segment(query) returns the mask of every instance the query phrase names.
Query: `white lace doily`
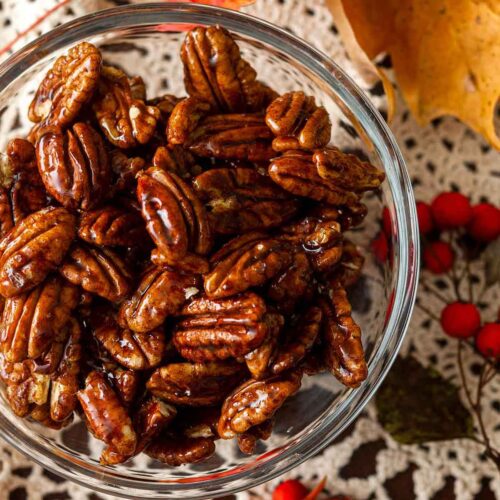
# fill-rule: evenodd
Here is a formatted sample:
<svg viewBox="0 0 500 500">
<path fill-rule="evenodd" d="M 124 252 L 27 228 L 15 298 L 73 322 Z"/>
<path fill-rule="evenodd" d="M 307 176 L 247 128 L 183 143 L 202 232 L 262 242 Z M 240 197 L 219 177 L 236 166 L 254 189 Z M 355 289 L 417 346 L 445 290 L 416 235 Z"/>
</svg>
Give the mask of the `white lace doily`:
<svg viewBox="0 0 500 500">
<path fill-rule="evenodd" d="M 466 439 L 417 446 L 411 445 L 403 446 L 396 444 L 377 422 L 374 407 L 372 403 L 345 434 L 323 452 L 289 473 L 286 477 L 301 477 L 306 484 L 313 485 L 323 476 L 328 476 L 328 488 L 331 493 L 343 493 L 356 499 L 485 500 L 500 498 L 500 480 L 494 468 L 483 455 L 482 447 Z M 445 118 L 423 129 L 418 126 L 403 104 L 399 102 L 398 111 L 392 127 L 409 167 L 417 198 L 428 201 L 440 190 L 458 189 L 474 201 L 489 200 L 497 202 L 500 189 L 500 156 L 476 134 L 455 119 Z M 357 81 L 356 74 L 346 55 L 329 12 L 321 2 L 304 0 L 259 0 L 245 11 L 289 29 L 332 57 Z M 12 500 L 33 499 L 53 500 L 109 498 L 63 480 L 35 465 L 3 443 L 0 447 L 0 498 Z M 432 364 L 447 378 L 458 378 L 454 350 L 448 347 L 438 324 L 417 306 L 403 350 L 410 351 L 425 365 Z M 0 4 L 0 46 L 12 39 L 58 2 L 54 0 L 3 0 Z M 40 25 L 15 44 L 15 49 L 56 25 L 88 12 L 128 2 L 117 0 L 73 0 L 49 16 Z M 498 446 L 500 439 L 500 389 L 498 380 L 486 388 L 484 420 Z M 237 494 L 238 499 L 262 498 L 268 500 L 278 479 L 253 491 Z M 421 290 L 418 301 L 426 308 L 438 314 L 442 306 Z M 381 86 L 366 90 L 380 109 L 384 108 Z M 467 362 L 470 377 L 478 360 L 469 351 Z M 498 296 L 484 296 L 486 302 L 498 306 Z M 441 293 L 445 295 L 450 291 L 443 289 Z"/>
</svg>

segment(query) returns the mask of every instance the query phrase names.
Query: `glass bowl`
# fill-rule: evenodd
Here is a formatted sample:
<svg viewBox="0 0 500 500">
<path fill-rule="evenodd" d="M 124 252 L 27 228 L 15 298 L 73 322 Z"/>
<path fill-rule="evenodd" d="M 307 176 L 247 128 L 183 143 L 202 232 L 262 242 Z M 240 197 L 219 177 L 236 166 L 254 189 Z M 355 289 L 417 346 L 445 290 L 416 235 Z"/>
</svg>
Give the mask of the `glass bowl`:
<svg viewBox="0 0 500 500">
<path fill-rule="evenodd" d="M 207 498 L 251 488 L 285 472 L 321 450 L 349 425 L 371 398 L 395 359 L 406 330 L 415 298 L 419 259 L 416 214 L 410 182 L 401 154 L 388 127 L 368 99 L 344 72 L 324 55 L 293 35 L 266 22 L 241 13 L 201 5 L 161 3 L 127 6 L 95 13 L 61 26 L 24 47 L 0 66 L 0 150 L 4 151 L 8 140 L 30 130 L 26 114 L 33 91 L 56 57 L 78 42 L 87 40 L 100 47 L 108 61 L 120 66 L 131 75 L 138 74 L 145 78 L 149 97 L 169 92 L 184 94 L 179 49 L 185 31 L 195 24 L 206 25 L 221 24 L 236 35 L 244 57 L 257 69 L 260 79 L 281 93 L 291 90 L 303 90 L 327 108 L 333 121 L 332 140 L 338 147 L 364 156 L 385 170 L 388 177 L 381 190 L 365 198 L 370 212 L 362 227 L 352 232 L 351 238 L 362 248 L 367 259 L 362 278 L 350 293 L 356 318 L 362 329 L 369 370 L 368 379 L 356 390 L 344 388 L 329 374 L 305 378 L 301 391 L 278 412 L 273 437 L 260 445 L 255 456 L 242 456 L 233 442 L 218 441 L 216 455 L 206 462 L 178 468 L 170 468 L 141 456 L 124 465 L 109 467 L 99 465 L 101 444 L 90 437 L 80 419 L 61 431 L 48 430 L 35 423 L 14 417 L 2 393 L 0 400 L 0 435 L 17 449 L 51 471 L 92 489 L 118 496 L 136 498 Z M 382 206 L 388 207 L 392 223 L 391 256 L 383 266 L 370 255 L 370 243 L 380 228 Z"/>
</svg>

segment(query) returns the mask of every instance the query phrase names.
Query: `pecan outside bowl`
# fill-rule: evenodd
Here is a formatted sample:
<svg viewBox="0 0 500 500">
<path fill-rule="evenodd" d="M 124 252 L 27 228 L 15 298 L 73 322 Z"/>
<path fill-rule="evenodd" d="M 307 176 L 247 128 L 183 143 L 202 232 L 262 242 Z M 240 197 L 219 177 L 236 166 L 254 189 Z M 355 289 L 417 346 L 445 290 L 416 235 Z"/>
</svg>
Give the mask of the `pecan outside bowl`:
<svg viewBox="0 0 500 500">
<path fill-rule="evenodd" d="M 409 177 L 395 139 L 380 115 L 356 84 L 330 59 L 298 38 L 271 24 L 244 14 L 201 5 L 168 3 L 129 5 L 85 16 L 55 29 L 26 46 L 0 65 L 0 151 L 4 151 L 9 139 L 27 134 L 30 126 L 26 113 L 33 91 L 57 57 L 79 42 L 86 40 L 98 46 L 106 59 L 132 74 L 143 75 L 150 95 L 183 94 L 182 65 L 178 55 L 185 32 L 194 25 L 222 25 L 234 34 L 245 58 L 258 70 L 260 79 L 282 93 L 292 90 L 302 90 L 326 107 L 332 121 L 332 142 L 342 150 L 364 156 L 385 172 L 387 178 L 379 192 L 365 197 L 369 212 L 363 224 L 350 236 L 363 251 L 366 261 L 362 278 L 350 293 L 355 318 L 362 328 L 369 376 L 358 389 L 347 389 L 328 374 L 305 378 L 300 391 L 284 405 L 277 416 L 275 429 L 270 439 L 260 444 L 255 455 L 243 456 L 233 441 L 219 442 L 216 454 L 205 462 L 173 469 L 142 455 L 125 464 L 112 467 L 102 466 L 99 462 L 102 444 L 90 436 L 79 418 L 61 432 L 48 429 L 34 422 L 16 417 L 9 408 L 4 394 L 0 394 L 0 435 L 23 454 L 57 474 L 91 489 L 118 497 L 139 498 L 212 498 L 248 489 L 282 474 L 323 449 L 351 423 L 370 400 L 394 361 L 407 329 L 415 298 L 419 258 L 418 235 L 414 200 Z M 370 243 L 380 228 L 382 206 L 388 207 L 392 222 L 392 257 L 382 266 L 376 262 L 370 251 Z"/>
</svg>

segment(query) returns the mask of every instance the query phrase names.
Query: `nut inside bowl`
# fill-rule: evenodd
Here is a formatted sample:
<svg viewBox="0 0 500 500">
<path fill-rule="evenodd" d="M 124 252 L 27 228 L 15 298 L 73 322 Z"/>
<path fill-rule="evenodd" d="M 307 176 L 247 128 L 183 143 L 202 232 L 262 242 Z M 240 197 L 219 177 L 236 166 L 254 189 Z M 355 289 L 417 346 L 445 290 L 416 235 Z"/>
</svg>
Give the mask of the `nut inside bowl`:
<svg viewBox="0 0 500 500">
<path fill-rule="evenodd" d="M 387 372 L 399 349 L 409 320 L 415 296 L 418 264 L 418 252 L 415 207 L 409 179 L 397 145 L 381 117 L 353 82 L 328 58 L 292 35 L 265 22 L 243 14 L 199 5 L 171 4 L 146 4 L 107 10 L 81 18 L 58 28 L 25 47 L 0 66 L 0 150 L 4 151 L 8 139 L 25 135 L 31 127 L 25 114 L 35 89 L 56 58 L 78 42 L 85 40 L 99 47 L 106 61 L 122 68 L 129 74 L 143 76 L 149 97 L 169 93 L 184 95 L 182 67 L 178 54 L 187 29 L 194 25 L 221 25 L 235 35 L 243 56 L 257 70 L 259 78 L 281 94 L 293 90 L 302 90 L 327 109 L 333 124 L 331 142 L 342 150 L 364 156 L 386 173 L 386 180 L 379 191 L 364 197 L 369 212 L 363 224 L 349 235 L 363 250 L 366 260 L 362 278 L 350 292 L 355 318 L 361 326 L 369 376 L 358 389 L 346 389 L 329 374 L 304 378 L 301 390 L 278 412 L 273 434 L 269 440 L 262 442 L 255 455 L 243 456 L 232 441 L 218 441 L 217 452 L 207 461 L 172 469 L 142 454 L 124 465 L 108 467 L 99 464 L 102 444 L 89 436 L 82 422 L 78 419 L 61 431 L 52 431 L 14 416 L 2 394 L 1 433 L 6 440 L 35 461 L 69 479 L 102 492 L 134 498 L 209 498 L 249 488 L 285 472 L 318 451 L 345 429 L 370 399 Z M 371 257 L 370 242 L 379 230 L 379 219 L 383 205 L 389 208 L 392 224 L 392 258 L 382 267 Z"/>
</svg>

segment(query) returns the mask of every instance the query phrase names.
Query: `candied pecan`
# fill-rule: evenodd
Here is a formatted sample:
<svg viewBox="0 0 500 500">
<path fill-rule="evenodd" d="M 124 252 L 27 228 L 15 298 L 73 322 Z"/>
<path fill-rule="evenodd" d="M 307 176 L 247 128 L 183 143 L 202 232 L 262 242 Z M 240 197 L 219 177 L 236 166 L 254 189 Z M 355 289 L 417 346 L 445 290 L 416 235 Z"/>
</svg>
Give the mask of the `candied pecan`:
<svg viewBox="0 0 500 500">
<path fill-rule="evenodd" d="M 284 318 L 279 314 L 274 314 L 270 313 L 268 316 L 269 332 L 266 338 L 261 345 L 244 356 L 245 362 L 248 369 L 254 379 L 260 379 L 265 377 L 268 371 L 268 368 L 275 356 L 280 332 L 284 324 Z"/>
<path fill-rule="evenodd" d="M 242 59 L 237 45 L 230 34 L 225 28 L 218 26 L 198 27 L 188 33 L 181 48 L 181 57 L 184 67 L 184 82 L 188 94 L 209 103 L 214 111 L 237 112 L 262 109 L 267 103 L 272 94 L 269 88 L 256 80 L 256 73 L 249 63 Z"/>
<path fill-rule="evenodd" d="M 64 420 L 58 421 L 54 420 L 51 416 L 50 409 L 50 405 L 46 403 L 42 405 L 36 405 L 29 414 L 30 418 L 47 427 L 55 430 L 59 430 L 69 424 L 72 420 L 72 413 Z"/>
<path fill-rule="evenodd" d="M 144 80 L 141 76 L 134 76 L 128 78 L 132 99 L 138 99 L 144 101 L 146 100 L 146 88 Z"/>
<path fill-rule="evenodd" d="M 264 422 L 263 423 L 250 428 L 249 430 L 237 436 L 237 440 L 238 446 L 240 450 L 243 454 L 250 455 L 255 453 L 256 447 L 259 440 L 267 440 L 270 436 L 272 432 L 273 426 L 273 420 L 269 419 Z"/>
<path fill-rule="evenodd" d="M 133 453 L 134 456 L 142 452 L 161 432 L 175 417 L 177 413 L 175 408 L 162 402 L 155 398 L 150 398 L 142 403 L 132 419 L 133 424 L 137 437 L 137 444 Z M 109 465 L 122 463 L 132 457 L 120 454 L 112 446 L 108 446 L 103 452 L 100 459 L 101 463 Z"/>
<path fill-rule="evenodd" d="M 214 439 L 202 437 L 197 438 L 175 437 L 167 434 L 161 436 L 153 441 L 145 450 L 145 454 L 170 466 L 180 466 L 186 464 L 195 463 L 209 458 L 215 451 L 215 446 Z"/>
<path fill-rule="evenodd" d="M 168 143 L 175 145 L 182 145 L 187 142 L 191 134 L 195 129 L 200 121 L 210 113 L 210 104 L 195 97 L 189 97 L 176 104 L 171 113 L 168 121 L 167 134 Z"/>
<path fill-rule="evenodd" d="M 50 125 L 63 126 L 68 125 L 76 116 L 84 104 L 88 102 L 97 86 L 101 68 L 101 55 L 98 49 L 90 43 L 82 42 L 69 50 L 67 54 L 58 58 L 41 83 L 30 105 L 28 115 L 30 120 L 37 123 L 43 120 Z"/>
<path fill-rule="evenodd" d="M 312 219 L 316 218 L 322 221 L 338 221 L 343 231 L 346 231 L 361 224 L 366 216 L 367 212 L 367 206 L 360 202 L 358 202 L 349 206 L 335 207 L 327 205 L 317 205 L 312 207 L 307 213 Z"/>
<path fill-rule="evenodd" d="M 179 176 L 171 172 L 167 172 L 156 167 L 152 167 L 140 175 L 138 179 L 137 196 L 142 208 L 142 214 L 146 222 L 146 227 L 151 237 L 161 252 L 169 259 L 172 264 L 182 260 L 190 252 L 199 255 L 206 255 L 212 246 L 212 236 L 205 208 L 194 193 L 191 187 L 184 182 Z"/>
<path fill-rule="evenodd" d="M 22 139 L 12 139 L 7 146 L 7 153 L 11 166 L 13 174 L 13 180 L 10 190 L 10 194 L 12 209 L 12 215 L 15 225 L 27 216 L 47 206 L 47 194 L 38 170 L 35 149 L 29 141 Z"/>
<path fill-rule="evenodd" d="M 50 272 L 58 267 L 64 258 L 75 235 L 75 218 L 63 208 L 48 207 L 30 215 L 14 227 L 0 243 L 0 293 L 5 297 L 10 297 L 28 291 L 43 281 Z"/>
<path fill-rule="evenodd" d="M 232 114 L 228 115 L 215 115 L 205 118 L 192 133 L 188 141 L 185 145 L 191 152 L 198 156 L 221 159 L 236 159 L 254 161 L 261 161 L 268 160 L 274 157 L 275 153 L 271 146 L 272 133 L 266 125 L 262 116 L 257 114 Z"/>
<path fill-rule="evenodd" d="M 319 301 L 323 312 L 323 334 L 325 361 L 329 369 L 337 378 L 340 382 L 349 387 L 356 387 L 367 377 L 367 368 L 361 338 L 361 332 L 359 327 L 351 316 L 351 306 L 348 300 L 346 291 L 340 283 L 334 281 L 328 286 L 326 295 Z"/>
<path fill-rule="evenodd" d="M 45 354 L 50 347 L 56 336 L 66 325 L 78 303 L 79 297 L 78 289 L 60 277 L 55 275 L 31 291 L 7 299 L 4 310 L 2 320 L 3 327 L 1 341 L 2 350 L 5 354 L 7 360 L 13 362 L 20 362 L 27 358 L 35 359 Z"/>
<path fill-rule="evenodd" d="M 160 111 L 154 106 L 146 105 L 142 99 L 134 98 L 128 77 L 124 72 L 114 67 L 104 66 L 101 75 L 98 94 L 93 102 L 93 108 L 100 126 L 108 140 L 117 147 L 124 149 L 148 143 L 155 131 L 157 122 L 160 117 Z"/>
<path fill-rule="evenodd" d="M 322 313 L 320 307 L 310 306 L 299 318 L 296 324 L 287 335 L 286 343 L 281 346 L 270 367 L 270 371 L 274 374 L 278 374 L 297 366 L 311 349 L 314 345 L 321 329 Z"/>
<path fill-rule="evenodd" d="M 131 276 L 122 259 L 115 253 L 108 249 L 100 249 L 82 244 L 80 244 L 72 248 L 60 269 L 61 274 L 69 281 L 75 285 L 79 285 L 85 290 L 100 296 L 114 302 L 118 301 L 126 297 L 130 290 L 130 286 Z"/>
<path fill-rule="evenodd" d="M 249 380 L 236 389 L 224 402 L 218 426 L 218 433 L 221 438 L 228 439 L 247 431 L 252 427 L 260 424 L 273 417 L 274 413 L 282 406 L 286 399 L 294 394 L 300 388 L 302 375 L 301 371 L 290 371 L 268 379 L 258 381 L 254 380 Z"/>
<path fill-rule="evenodd" d="M 253 286 L 258 286 L 262 285 L 288 267 L 292 261 L 292 247 L 290 243 L 278 238 L 273 238 L 261 233 L 248 233 L 232 240 L 221 248 L 211 259 L 212 269 L 204 278 L 204 284 L 207 295 L 213 298 L 227 297 L 244 291 Z"/>
<path fill-rule="evenodd" d="M 156 150 L 152 160 L 153 166 L 164 170 L 173 172 L 183 178 L 188 178 L 201 172 L 201 167 L 196 162 L 192 154 L 181 146 L 175 145 L 169 145 L 167 146 L 159 146 Z"/>
<path fill-rule="evenodd" d="M 243 365 L 233 362 L 212 362 L 210 363 L 173 363 L 156 370 L 146 384 L 147 389 L 153 394 L 173 404 L 192 406 L 209 406 L 223 400 L 228 394 L 242 379 L 245 371 Z"/>
<path fill-rule="evenodd" d="M 196 362 L 205 362 L 243 356 L 257 347 L 265 340 L 270 328 L 269 323 L 271 319 L 266 313 L 266 305 L 262 298 L 250 292 L 229 298 L 214 300 L 203 296 L 192 300 L 180 312 L 180 319 L 175 326 L 173 340 L 177 349 L 184 358 Z"/>
<path fill-rule="evenodd" d="M 335 279 L 339 281 L 341 285 L 345 288 L 352 286 L 358 281 L 361 275 L 365 259 L 355 244 L 349 240 L 344 240 L 342 258 L 334 272 Z"/>
<path fill-rule="evenodd" d="M 182 273 L 173 269 L 153 267 L 144 274 L 137 289 L 131 297 L 122 304 L 120 311 L 120 323 L 137 332 L 147 332 L 161 325 L 167 317 L 176 313 L 190 297 L 197 294 L 199 290 L 199 280 L 196 276 Z"/>
<path fill-rule="evenodd" d="M 193 184 L 197 192 L 208 207 L 209 213 L 209 221 L 214 231 L 221 234 L 235 234 L 279 226 L 296 213 L 299 207 L 298 203 L 267 177 L 259 174 L 256 170 L 247 168 L 220 168 L 207 171 L 197 176 Z"/>
<path fill-rule="evenodd" d="M 107 205 L 97 209 L 86 212 L 81 216 L 78 231 L 78 236 L 83 240 L 94 245 L 107 246 L 133 246 L 144 240 L 147 236 L 143 220 L 139 211 L 132 209 L 128 209 L 123 206 L 117 205 Z"/>
<path fill-rule="evenodd" d="M 381 184 L 385 178 L 385 173 L 367 162 L 360 160 L 356 155 L 344 153 L 335 147 L 331 147 L 320 150 L 314 152 L 312 159 L 316 166 L 319 176 L 334 183 L 338 186 L 344 189 L 356 192 L 360 192 L 377 189 Z"/>
<path fill-rule="evenodd" d="M 141 381 L 139 372 L 115 366 L 110 370 L 108 365 L 107 375 L 109 379 L 123 404 L 127 407 L 131 405 L 137 397 Z"/>
<path fill-rule="evenodd" d="M 94 436 L 98 439 L 103 441 L 121 455 L 128 456 L 133 455 L 137 442 L 137 436 L 133 428 L 132 422 L 125 408 L 103 373 L 92 371 L 85 380 L 84 389 L 78 391 L 77 396 L 86 417 L 85 421 Z"/>
<path fill-rule="evenodd" d="M 64 347 L 62 358 L 56 371 L 52 376 L 50 399 L 50 416 L 53 421 L 60 422 L 65 421 L 73 412 L 76 407 L 77 401 L 76 394 L 79 388 L 79 376 L 81 365 L 82 350 L 81 343 L 81 328 L 79 323 L 75 319 L 71 318 L 69 322 L 69 337 Z"/>
<path fill-rule="evenodd" d="M 176 104 L 183 99 L 171 94 L 164 94 L 164 95 L 148 100 L 146 104 L 154 106 L 160 111 L 160 122 L 166 126 L 170 115 Z"/>
<path fill-rule="evenodd" d="M 153 330 L 143 333 L 138 333 L 121 327 L 115 320 L 112 314 L 96 314 L 92 319 L 93 333 L 95 337 L 108 352 L 113 359 L 122 365 L 132 370 L 144 370 L 152 368 L 156 366 L 161 362 L 165 349 L 165 336 L 162 329 Z"/>
<path fill-rule="evenodd" d="M 343 237 L 339 223 L 334 221 L 326 221 L 315 224 L 314 229 L 310 234 L 304 236 L 302 240 L 302 245 L 306 252 L 315 270 L 319 272 L 325 272 L 331 269 L 340 261 L 343 251 Z"/>
<path fill-rule="evenodd" d="M 98 204 L 107 193 L 110 182 L 111 171 L 108 158 L 102 138 L 92 127 L 84 123 L 79 122 L 65 132 L 52 130 L 41 136 L 36 149 L 38 164 L 41 176 L 47 191 L 66 208 L 87 210 Z"/>
<path fill-rule="evenodd" d="M 121 150 L 115 150 L 110 153 L 110 159 L 111 169 L 115 177 L 114 189 L 118 192 L 125 191 L 135 191 L 136 176 L 140 171 L 144 169 L 146 163 L 144 159 L 139 157 L 127 157 Z"/>
<path fill-rule="evenodd" d="M 269 166 L 269 174 L 276 183 L 286 190 L 296 195 L 313 199 L 320 202 L 325 202 L 334 205 L 346 205 L 350 206 L 358 202 L 358 195 L 352 191 L 346 190 L 338 186 L 336 182 L 320 177 L 309 153 L 298 151 L 287 151 L 285 154 L 272 160 Z"/>
<path fill-rule="evenodd" d="M 280 139 L 284 138 L 287 143 L 287 149 L 312 149 L 324 147 L 329 142 L 331 134 L 331 123 L 327 112 L 324 107 L 316 105 L 314 97 L 305 95 L 301 90 L 287 93 L 277 98 L 267 107 L 265 120 L 268 126 L 275 135 Z M 280 146 L 276 150 L 283 151 Z"/>
<path fill-rule="evenodd" d="M 207 273 L 210 267 L 207 259 L 192 253 L 188 253 L 182 260 L 175 262 L 175 266 L 178 270 L 186 273 L 203 274 Z M 157 248 L 152 251 L 150 259 L 153 264 L 160 267 L 171 266 L 172 264 L 172 259 L 167 256 Z"/>
<path fill-rule="evenodd" d="M 0 186 L 0 238 L 4 238 L 14 225 L 11 203 L 8 191 L 4 188 Z"/>
<path fill-rule="evenodd" d="M 267 291 L 267 297 L 274 302 L 277 310 L 286 314 L 291 314 L 299 300 L 303 298 L 308 300 L 312 294 L 311 283 L 312 285 L 312 270 L 308 259 L 304 252 L 298 251 L 293 256 L 293 260 L 291 265 L 272 279 Z"/>
</svg>

